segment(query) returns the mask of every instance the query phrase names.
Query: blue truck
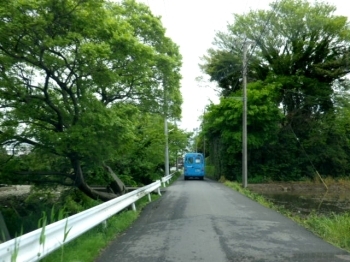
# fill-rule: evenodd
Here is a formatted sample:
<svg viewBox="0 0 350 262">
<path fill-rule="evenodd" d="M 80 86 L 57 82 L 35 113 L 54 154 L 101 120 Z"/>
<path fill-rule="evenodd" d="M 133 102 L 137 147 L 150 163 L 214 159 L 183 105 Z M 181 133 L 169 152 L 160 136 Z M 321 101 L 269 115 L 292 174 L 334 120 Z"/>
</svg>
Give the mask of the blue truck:
<svg viewBox="0 0 350 262">
<path fill-rule="evenodd" d="M 184 156 L 184 180 L 188 180 L 190 178 L 198 178 L 203 181 L 205 174 L 205 163 L 203 154 L 199 153 L 186 153 Z"/>
</svg>

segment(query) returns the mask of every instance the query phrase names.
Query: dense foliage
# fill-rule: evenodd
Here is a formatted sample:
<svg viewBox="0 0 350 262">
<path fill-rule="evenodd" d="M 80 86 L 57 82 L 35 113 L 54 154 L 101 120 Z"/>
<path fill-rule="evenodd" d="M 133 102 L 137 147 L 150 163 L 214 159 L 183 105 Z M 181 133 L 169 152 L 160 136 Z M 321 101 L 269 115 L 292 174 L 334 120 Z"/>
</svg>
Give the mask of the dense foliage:
<svg viewBox="0 0 350 262">
<path fill-rule="evenodd" d="M 161 141 L 164 137 L 163 129 L 158 123 L 166 108 L 168 118 L 179 119 L 181 112 L 180 74 L 181 58 L 177 45 L 165 36 L 165 31 L 158 17 L 153 16 L 148 7 L 131 0 L 115 3 L 102 0 L 28 0 L 24 1 L 2 1 L 0 8 L 0 144 L 10 150 L 20 151 L 25 148 L 25 153 L 2 162 L 2 177 L 9 173 L 8 180 L 19 181 L 24 173 L 30 181 L 46 181 L 76 186 L 90 197 L 108 200 L 116 194 L 105 194 L 90 187 L 89 183 L 115 180 L 114 168 L 131 183 L 143 182 L 145 176 L 149 180 L 157 176 L 156 169 L 162 161 L 162 156 L 153 152 L 159 150 Z M 116 189 L 123 190 L 123 183 L 118 180 Z M 49 179 L 47 175 L 54 175 L 53 179 Z"/>
<path fill-rule="evenodd" d="M 334 15 L 335 7 L 326 3 L 318 2 L 312 4 L 303 0 L 285 0 L 270 5 L 270 9 L 251 11 L 246 14 L 234 16 L 234 22 L 228 26 L 227 32 L 218 32 L 215 39 L 216 47 L 209 50 L 203 58 L 201 69 L 222 89 L 221 104 L 209 106 L 203 122 L 203 133 L 209 144 L 208 151 L 210 162 L 216 167 L 216 176 L 223 175 L 232 179 L 241 179 L 242 156 L 241 141 L 242 98 L 241 84 L 242 46 L 244 42 L 253 42 L 248 52 L 248 124 L 248 165 L 250 181 L 272 180 L 296 180 L 313 177 L 317 171 L 324 176 L 350 176 L 350 127 L 348 118 L 350 106 L 349 81 L 346 77 L 350 70 L 350 28 L 346 17 Z"/>
</svg>

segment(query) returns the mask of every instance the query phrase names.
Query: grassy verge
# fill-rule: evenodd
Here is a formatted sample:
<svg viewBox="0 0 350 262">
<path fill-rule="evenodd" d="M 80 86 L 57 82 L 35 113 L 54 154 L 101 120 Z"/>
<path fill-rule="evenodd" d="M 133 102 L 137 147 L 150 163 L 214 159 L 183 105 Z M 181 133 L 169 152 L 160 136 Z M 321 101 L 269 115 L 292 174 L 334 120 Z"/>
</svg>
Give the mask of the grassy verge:
<svg viewBox="0 0 350 262">
<path fill-rule="evenodd" d="M 148 203 L 148 197 L 144 197 L 136 202 L 137 212 L 130 210 L 124 211 L 113 216 L 107 220 L 107 226 L 99 225 L 63 246 L 62 248 L 55 251 L 40 261 L 47 262 L 67 261 L 76 262 L 80 261 L 89 262 L 93 262 L 103 249 L 114 239 L 121 233 L 131 226 L 133 222 L 137 219 L 142 210 Z M 159 196 L 155 194 L 151 194 L 152 201 L 159 198 Z"/>
<path fill-rule="evenodd" d="M 333 213 L 331 216 L 319 216 L 315 214 L 309 215 L 306 219 L 302 220 L 302 224 L 307 228 L 314 232 L 316 234 L 330 243 L 346 250 L 350 252 L 350 212 L 341 215 Z"/>
<path fill-rule="evenodd" d="M 68 243 L 60 249 L 55 251 L 51 254 L 41 260 L 41 261 L 46 262 L 68 261 L 73 262 L 78 262 L 82 261 L 86 262 L 95 261 L 102 250 L 108 246 L 110 242 L 119 236 L 123 232 L 133 224 L 140 214 L 143 208 L 149 203 L 147 197 L 144 197 L 136 202 L 137 212 L 131 210 L 125 211 L 113 216 L 107 220 L 107 227 L 99 225 L 77 238 Z M 181 176 L 181 172 L 176 172 L 175 174 L 166 186 L 169 186 Z M 158 199 L 159 196 L 151 193 L 152 201 Z"/>
<path fill-rule="evenodd" d="M 301 217 L 279 206 L 275 205 L 271 202 L 267 200 L 262 196 L 256 193 L 252 192 L 248 189 L 244 188 L 239 184 L 235 182 L 227 181 L 223 181 L 224 184 L 229 187 L 252 199 L 266 207 L 270 208 L 277 211 L 290 218 L 301 225 L 310 230 L 315 234 L 319 236 L 328 242 L 336 246 L 344 249 L 350 252 L 350 213 L 338 214 L 333 214 L 329 216 L 321 216 L 314 213 L 306 217 Z"/>
</svg>

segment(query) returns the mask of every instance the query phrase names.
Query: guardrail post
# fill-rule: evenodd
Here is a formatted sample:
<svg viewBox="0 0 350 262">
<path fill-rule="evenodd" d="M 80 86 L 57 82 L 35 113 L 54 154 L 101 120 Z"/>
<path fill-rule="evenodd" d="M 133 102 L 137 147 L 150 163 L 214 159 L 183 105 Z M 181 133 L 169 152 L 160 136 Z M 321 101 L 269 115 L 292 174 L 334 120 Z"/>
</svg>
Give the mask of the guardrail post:
<svg viewBox="0 0 350 262">
<path fill-rule="evenodd" d="M 158 190 L 158 195 L 161 196 L 160 186 L 159 188 L 158 186 L 157 192 Z"/>
<path fill-rule="evenodd" d="M 135 203 L 132 203 L 132 210 L 135 211 L 136 211 L 136 207 Z"/>
<path fill-rule="evenodd" d="M 148 195 L 148 199 L 150 203 L 152 201 L 150 192 Z"/>
</svg>

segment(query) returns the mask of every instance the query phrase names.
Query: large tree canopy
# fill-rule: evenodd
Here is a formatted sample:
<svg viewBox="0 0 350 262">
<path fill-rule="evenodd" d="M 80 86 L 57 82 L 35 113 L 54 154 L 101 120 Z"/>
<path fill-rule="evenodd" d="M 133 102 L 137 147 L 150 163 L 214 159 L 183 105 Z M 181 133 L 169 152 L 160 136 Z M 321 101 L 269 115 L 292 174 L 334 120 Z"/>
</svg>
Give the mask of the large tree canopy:
<svg viewBox="0 0 350 262">
<path fill-rule="evenodd" d="M 166 36 L 159 18 L 152 15 L 148 7 L 131 0 L 114 3 L 101 0 L 28 0 L 3 2 L 0 7 L 0 101 L 1 107 L 0 124 L 0 143 L 4 146 L 30 145 L 34 150 L 63 157 L 68 160 L 73 170 L 72 179 L 80 189 L 93 198 L 108 199 L 113 196 L 96 192 L 87 185 L 82 169 L 82 165 L 93 162 L 99 164 L 106 163 L 119 153 L 127 150 L 128 144 L 134 140 L 134 130 L 139 112 L 163 113 L 164 89 L 169 102 L 168 114 L 176 119 L 180 117 L 181 95 L 179 89 L 181 57 L 177 46 Z"/>
<path fill-rule="evenodd" d="M 303 107 L 306 110 L 315 112 L 327 110 L 333 105 L 329 99 L 332 93 L 332 82 L 343 77 L 350 72 L 349 61 L 349 54 L 350 28 L 346 17 L 334 15 L 335 7 L 331 5 L 319 2 L 312 4 L 303 0 L 287 0 L 271 4 L 270 10 L 263 10 L 251 11 L 247 14 L 234 16 L 234 23 L 228 25 L 228 32 L 218 32 L 214 41 L 217 48 L 210 49 L 207 55 L 203 57 L 203 62 L 201 66 L 205 73 L 210 74 L 212 81 L 217 81 L 223 90 L 223 94 L 227 95 L 235 91 L 240 87 L 239 81 L 241 77 L 242 59 L 242 46 L 244 41 L 252 41 L 254 49 L 249 52 L 248 56 L 250 81 L 264 80 L 270 75 L 277 77 L 276 81 L 283 83 L 280 90 L 280 99 L 287 114 Z M 308 95 L 319 95 L 319 100 L 306 99 Z"/>
<path fill-rule="evenodd" d="M 336 8 L 330 4 L 317 1 L 312 3 L 304 0 L 285 0 L 273 2 L 268 10 L 253 10 L 243 15 L 235 14 L 233 22 L 228 25 L 226 32 L 218 32 L 214 40 L 214 45 L 203 58 L 201 68 L 222 90 L 221 94 L 224 98 L 218 106 L 212 108 L 207 117 L 214 115 L 215 121 L 206 121 L 207 129 L 206 137 L 215 145 L 221 145 L 221 155 L 231 154 L 232 145 L 227 145 L 226 137 L 239 137 L 240 126 L 234 126 L 239 110 L 232 111 L 232 106 L 239 104 L 232 98 L 241 96 L 243 48 L 244 43 L 251 43 L 247 53 L 248 81 L 258 83 L 254 92 L 265 92 L 266 87 L 273 86 L 269 91 L 273 101 L 265 100 L 260 101 L 250 99 L 248 85 L 248 142 L 249 150 L 250 169 L 258 175 L 262 173 L 275 178 L 288 177 L 298 178 L 311 174 L 310 169 L 319 168 L 320 172 L 331 176 L 344 175 L 349 169 L 350 158 L 347 123 L 343 116 L 347 111 L 344 101 L 350 100 L 339 98 L 339 90 L 347 92 L 349 88 L 347 76 L 350 71 L 350 27 L 346 17 L 335 15 Z M 274 108 L 258 118 L 271 120 L 271 112 L 281 112 L 283 116 L 277 125 L 271 121 L 256 122 L 258 116 L 254 114 L 253 108 L 265 102 Z M 278 132 L 270 133 L 276 137 L 267 136 L 265 140 L 260 140 L 260 145 L 256 148 L 256 130 L 264 137 L 263 125 L 268 126 L 267 133 L 278 127 Z M 236 163 L 236 172 L 240 169 L 241 154 L 227 156 Z M 231 126 L 222 126 L 218 129 L 218 120 Z M 228 171 L 230 161 L 226 161 Z M 312 166 L 308 171 L 304 166 Z M 254 124 L 260 124 L 258 130 Z M 241 146 L 236 143 L 236 149 Z M 212 130 L 218 131 L 215 135 Z"/>
</svg>

